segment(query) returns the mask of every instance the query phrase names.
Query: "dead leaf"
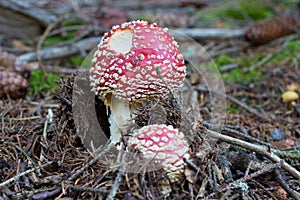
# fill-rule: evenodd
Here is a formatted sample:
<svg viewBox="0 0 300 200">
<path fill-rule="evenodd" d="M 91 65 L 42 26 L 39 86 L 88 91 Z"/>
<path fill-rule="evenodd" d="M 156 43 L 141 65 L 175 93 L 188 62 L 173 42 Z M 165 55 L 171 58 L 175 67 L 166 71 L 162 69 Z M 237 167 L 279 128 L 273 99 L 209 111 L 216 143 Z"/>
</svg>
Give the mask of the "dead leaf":
<svg viewBox="0 0 300 200">
<path fill-rule="evenodd" d="M 295 145 L 295 142 L 293 140 L 289 139 L 286 140 L 276 141 L 271 142 L 272 145 L 277 147 L 280 148 L 287 148 Z"/>
<path fill-rule="evenodd" d="M 29 52 L 34 50 L 32 47 L 25 45 L 22 41 L 15 39 L 13 40 L 12 41 L 12 45 L 17 49 L 20 51 L 25 52 Z"/>
</svg>

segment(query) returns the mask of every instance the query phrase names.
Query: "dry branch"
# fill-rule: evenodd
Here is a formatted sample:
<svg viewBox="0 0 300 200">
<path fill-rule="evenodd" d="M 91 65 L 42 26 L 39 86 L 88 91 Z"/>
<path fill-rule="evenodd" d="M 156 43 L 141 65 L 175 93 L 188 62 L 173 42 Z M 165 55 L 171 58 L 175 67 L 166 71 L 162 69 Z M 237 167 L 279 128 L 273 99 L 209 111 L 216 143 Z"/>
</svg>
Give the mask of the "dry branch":
<svg viewBox="0 0 300 200">
<path fill-rule="evenodd" d="M 174 36 L 178 40 L 182 40 L 181 37 L 182 34 L 190 37 L 196 40 L 203 39 L 224 39 L 235 38 L 239 38 L 243 36 L 245 31 L 244 29 L 226 29 L 210 28 L 202 29 L 196 28 L 190 29 L 192 28 L 180 28 L 176 29 L 171 29 L 172 31 L 170 34 Z"/>
<path fill-rule="evenodd" d="M 234 97 L 229 95 L 227 95 L 223 93 L 218 91 L 208 90 L 207 88 L 201 87 L 197 87 L 196 90 L 200 92 L 212 92 L 218 95 L 223 98 L 226 98 L 237 105 L 245 109 L 249 112 L 253 114 L 261 119 L 265 121 L 269 121 L 270 119 L 269 117 L 262 114 L 255 109 L 250 107 L 246 104 L 245 103 L 240 101 Z"/>
<path fill-rule="evenodd" d="M 281 167 L 291 174 L 293 176 L 298 179 L 300 179 L 300 172 L 290 165 L 285 161 L 273 153 L 268 151 L 268 149 L 261 146 L 249 143 L 242 140 L 227 136 L 211 130 L 205 130 L 209 137 L 210 136 L 216 139 L 219 139 L 223 141 L 227 142 L 231 144 L 237 145 L 247 149 L 255 152 L 261 155 L 266 157 L 276 163 L 280 163 L 281 161 Z"/>
<path fill-rule="evenodd" d="M 61 58 L 69 56 L 80 53 L 84 51 L 88 51 L 94 48 L 99 42 L 101 38 L 99 37 L 91 37 L 82 40 L 78 42 L 74 43 L 67 44 L 63 46 L 59 46 L 51 47 L 43 49 L 39 52 L 42 60 L 46 60 L 53 59 Z M 37 60 L 37 53 L 35 52 L 29 52 L 31 53 L 27 53 L 20 56 L 20 59 L 26 61 L 33 61 Z"/>
<path fill-rule="evenodd" d="M 0 7 L 3 8 L 11 10 L 30 17 L 36 20 L 42 24 L 44 26 L 48 26 L 49 24 L 57 21 L 57 17 L 33 5 L 23 1 L 15 0 L 7 0 L 3 1 L 0 1 Z"/>
<path fill-rule="evenodd" d="M 3 34 L 4 36 L 11 37 L 25 38 L 37 36 L 41 33 L 42 29 L 41 27 L 46 27 L 51 23 L 57 21 L 57 17 L 35 6 L 23 1 L 15 0 L 1 0 L 0 3 L 0 34 Z"/>
<path fill-rule="evenodd" d="M 46 163 L 42 165 L 35 167 L 32 168 L 25 171 L 21 173 L 19 173 L 15 176 L 1 183 L 0 184 L 0 188 L 5 186 L 13 182 L 15 182 L 21 177 L 35 171 L 39 169 L 41 169 L 53 163 L 54 162 L 49 162 L 47 163 Z"/>
<path fill-rule="evenodd" d="M 107 198 L 107 200 L 111 200 L 115 199 L 116 193 L 117 195 L 117 191 L 119 188 L 119 186 L 123 176 L 124 176 L 126 168 L 126 163 L 123 163 L 120 167 L 117 176 L 114 181 L 112 188 Z"/>
<path fill-rule="evenodd" d="M 82 40 L 78 42 L 74 43 L 67 44 L 63 46 L 58 46 L 46 48 L 41 50 L 40 53 L 41 59 L 46 60 L 60 58 L 65 57 L 79 53 L 83 51 L 88 51 L 95 47 L 99 42 L 102 37 L 91 37 Z M 179 40 L 185 40 L 186 36 L 190 37 L 196 40 L 199 39 L 208 39 L 206 38 L 215 39 L 219 39 L 234 38 L 242 36 L 245 30 L 239 29 L 234 30 L 226 29 L 172 29 L 170 34 L 174 36 Z M 25 61 L 33 61 L 37 60 L 37 52 L 32 52 L 21 55 L 20 58 Z"/>
<path fill-rule="evenodd" d="M 67 182 L 73 181 L 75 179 L 86 169 L 88 168 L 97 162 L 103 155 L 109 151 L 110 151 L 110 150 L 112 146 L 112 144 L 108 144 L 108 145 L 91 160 L 82 167 L 75 172 L 74 173 L 72 176 L 67 179 Z"/>
</svg>

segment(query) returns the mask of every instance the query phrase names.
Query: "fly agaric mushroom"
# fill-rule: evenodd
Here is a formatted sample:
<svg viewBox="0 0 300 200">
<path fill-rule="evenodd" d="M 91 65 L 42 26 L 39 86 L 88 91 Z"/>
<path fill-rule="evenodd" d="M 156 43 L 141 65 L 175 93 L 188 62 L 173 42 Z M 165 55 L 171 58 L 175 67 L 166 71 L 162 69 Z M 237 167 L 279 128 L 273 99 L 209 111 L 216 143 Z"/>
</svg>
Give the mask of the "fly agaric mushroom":
<svg viewBox="0 0 300 200">
<path fill-rule="evenodd" d="M 131 120 L 134 109 L 142 102 L 152 97 L 168 94 L 170 91 L 176 91 L 182 86 L 186 73 L 186 69 L 183 57 L 176 42 L 172 36 L 168 33 L 166 28 L 160 28 L 156 23 L 150 24 L 145 21 L 137 21 L 127 22 L 120 25 L 114 26 L 110 32 L 105 33 L 92 59 L 92 66 L 90 70 L 90 79 L 92 90 L 110 107 L 111 111 L 110 122 L 111 142 L 116 143 L 120 140 L 121 132 L 127 122 Z"/>
<path fill-rule="evenodd" d="M 156 125 L 151 125 L 145 126 L 135 131 L 128 141 L 129 146 L 134 149 L 138 149 L 143 155 L 146 159 L 150 159 L 157 163 L 161 164 L 164 170 L 166 170 L 167 174 L 169 178 L 172 182 L 179 180 L 182 175 L 184 169 L 185 163 L 183 160 L 184 158 L 188 159 L 190 156 L 189 151 L 189 147 L 188 143 L 185 139 L 183 133 L 178 131 L 178 129 L 174 129 L 171 125 L 168 126 L 163 124 L 159 125 L 155 124 Z"/>
</svg>

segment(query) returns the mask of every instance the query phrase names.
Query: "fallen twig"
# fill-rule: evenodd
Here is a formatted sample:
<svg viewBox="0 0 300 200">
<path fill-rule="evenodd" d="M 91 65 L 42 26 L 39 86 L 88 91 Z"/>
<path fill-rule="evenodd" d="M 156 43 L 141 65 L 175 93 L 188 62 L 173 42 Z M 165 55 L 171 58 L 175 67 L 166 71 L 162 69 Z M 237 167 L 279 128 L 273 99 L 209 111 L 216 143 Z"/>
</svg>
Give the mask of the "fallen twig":
<svg viewBox="0 0 300 200">
<path fill-rule="evenodd" d="M 251 142 L 254 142 L 261 145 L 269 146 L 273 148 L 277 148 L 272 146 L 268 143 L 263 141 L 249 135 L 247 134 L 249 133 L 242 132 L 229 127 L 230 126 L 225 125 L 221 127 L 222 132 L 224 131 L 230 133 L 231 133 L 237 136 L 242 137 L 247 140 Z M 209 129 L 211 129 L 220 128 L 215 125 L 205 121 L 204 123 L 203 121 L 203 126 Z"/>
<path fill-rule="evenodd" d="M 37 47 L 37 52 L 36 50 L 37 57 L 38 63 L 39 61 L 39 65 L 45 76 L 46 78 L 47 76 L 47 72 L 43 63 L 42 62 L 41 56 L 40 53 L 42 45 L 45 40 L 50 32 L 55 26 L 56 24 L 54 23 L 50 23 L 47 27 L 42 36 L 39 40 Z"/>
<path fill-rule="evenodd" d="M 300 200 L 300 196 L 293 191 L 288 185 L 289 184 L 286 184 L 281 175 L 278 169 L 276 171 L 275 169 L 276 179 L 284 189 L 292 198 L 296 200 Z"/>
<path fill-rule="evenodd" d="M 251 181 L 253 182 L 259 187 L 264 190 L 265 193 L 274 200 L 278 200 L 274 195 L 274 194 L 267 189 L 267 188 L 257 181 L 253 179 Z"/>
<path fill-rule="evenodd" d="M 64 184 L 68 187 L 74 190 L 82 192 L 86 192 L 101 193 L 108 193 L 109 191 L 107 190 L 94 188 L 92 187 L 81 186 L 68 184 Z"/>
<path fill-rule="evenodd" d="M 74 67 L 74 68 L 63 67 L 55 66 L 46 66 L 48 65 L 45 66 L 48 73 L 49 72 L 60 74 L 62 73 L 63 74 L 76 74 L 78 71 L 78 69 Z M 78 67 L 77 65 L 76 67 Z"/>
<path fill-rule="evenodd" d="M 269 121 L 270 119 L 270 118 L 260 113 L 255 109 L 250 107 L 243 102 L 240 101 L 234 97 L 229 95 L 227 95 L 223 93 L 218 91 L 208 90 L 207 88 L 201 87 L 197 87 L 196 90 L 200 92 L 212 92 L 222 97 L 222 98 L 226 98 L 232 102 L 243 108 L 249 112 L 255 115 L 261 119 L 265 121 Z"/>
<path fill-rule="evenodd" d="M 29 162 L 33 164 L 34 163 L 32 159 L 31 158 L 23 148 L 18 145 L 15 144 L 17 143 L 9 142 L 4 141 L 3 144 L 4 145 L 9 145 L 15 148 L 21 152 L 28 160 Z"/>
<path fill-rule="evenodd" d="M 63 46 L 58 46 L 46 48 L 41 50 L 40 53 L 41 59 L 45 60 L 61 58 L 77 54 L 83 51 L 89 51 L 93 49 L 99 42 L 101 38 L 99 37 L 89 37 L 91 38 L 87 38 L 75 43 L 66 44 Z M 21 55 L 19 58 L 22 60 L 27 61 L 36 61 L 37 59 L 37 53 L 35 52 L 32 52 Z"/>
<path fill-rule="evenodd" d="M 190 37 L 196 40 L 201 39 L 223 39 L 234 38 L 238 38 L 243 36 L 245 31 L 244 29 L 230 29 L 210 28 L 202 29 L 196 28 L 179 28 L 175 29 L 170 29 L 170 34 L 176 38 L 176 40 L 185 40 L 185 37 L 182 37 L 182 35 Z"/>
<path fill-rule="evenodd" d="M 292 39 L 294 39 L 297 37 L 294 35 L 289 37 L 287 38 L 289 39 L 284 38 L 285 40 L 285 41 L 281 47 L 280 49 L 275 52 L 270 53 L 266 55 L 263 59 L 246 69 L 243 71 L 248 72 L 260 67 L 266 63 L 270 60 L 275 56 L 279 54 L 286 49 L 286 47 Z M 280 41 L 282 40 L 280 37 Z"/>
<path fill-rule="evenodd" d="M 267 165 L 262 169 L 252 173 L 251 175 L 245 176 L 230 183 L 225 187 L 221 188 L 218 192 L 224 192 L 229 190 L 233 188 L 233 187 L 237 187 L 241 184 L 244 183 L 248 180 L 252 179 L 261 175 L 272 170 L 276 169 L 280 164 L 281 163 L 277 163 L 275 164 L 271 164 Z M 217 193 L 212 193 L 207 197 L 208 199 L 216 194 Z"/>
<path fill-rule="evenodd" d="M 119 187 L 119 185 L 126 170 L 126 163 L 122 163 L 121 167 L 119 169 L 119 173 L 118 171 L 117 177 L 116 177 L 111 190 L 107 198 L 107 200 L 114 200 L 118 189 Z"/>
<path fill-rule="evenodd" d="M 8 0 L 4 1 L 0 1 L 0 7 L 16 11 L 23 14 L 31 17 L 40 22 L 42 25 L 47 26 L 51 23 L 56 21 L 57 19 L 57 17 L 33 5 L 23 1 L 15 0 Z"/>
<path fill-rule="evenodd" d="M 222 134 L 214 131 L 210 130 L 207 129 L 206 132 L 208 135 L 209 136 L 227 142 L 231 144 L 237 145 L 255 152 L 270 159 L 271 160 L 276 163 L 281 163 L 281 167 L 291 174 L 293 176 L 298 179 L 300 179 L 300 172 L 290 165 L 284 160 L 279 157 L 275 154 L 271 152 L 269 152 L 267 148 L 254 144 L 249 143 L 242 140 L 238 139 L 228 136 Z"/>
<path fill-rule="evenodd" d="M 77 178 L 83 171 L 91 166 L 97 162 L 101 156 L 102 156 L 110 150 L 112 146 L 111 142 L 110 144 L 107 145 L 105 149 L 104 149 L 100 152 L 91 160 L 86 164 L 75 172 L 72 176 L 67 179 L 67 182 L 70 182 Z"/>
<path fill-rule="evenodd" d="M 82 51 L 88 51 L 93 49 L 99 42 L 102 37 L 91 37 L 82 40 L 75 43 L 67 43 L 63 46 L 59 46 L 47 48 L 40 50 L 41 59 L 46 60 L 60 58 L 65 57 L 79 53 Z M 233 38 L 240 37 L 244 31 L 239 29 L 237 30 L 223 29 L 171 29 L 170 34 L 174 36 L 178 40 L 185 40 L 187 36 L 197 40 L 197 39 L 212 38 L 217 39 L 215 38 L 222 39 Z M 27 61 L 36 61 L 38 57 L 36 52 L 30 52 L 20 56 L 20 59 Z"/>
<path fill-rule="evenodd" d="M 230 183 L 225 187 L 222 189 L 221 190 L 221 191 L 225 191 L 229 189 L 233 186 L 238 185 L 236 184 L 247 182 L 245 181 L 250 180 L 263 174 L 267 172 L 269 172 L 276 169 L 276 168 L 280 166 L 280 163 L 275 163 L 277 164 L 270 164 L 266 165 L 261 169 L 248 175 L 234 181 Z"/>
<path fill-rule="evenodd" d="M 54 162 L 50 162 L 46 163 L 42 165 L 29 169 L 21 173 L 20 173 L 13 177 L 1 183 L 0 184 L 0 188 L 5 186 L 13 182 L 18 180 L 21 177 L 37 170 L 45 167 L 53 163 Z"/>
</svg>

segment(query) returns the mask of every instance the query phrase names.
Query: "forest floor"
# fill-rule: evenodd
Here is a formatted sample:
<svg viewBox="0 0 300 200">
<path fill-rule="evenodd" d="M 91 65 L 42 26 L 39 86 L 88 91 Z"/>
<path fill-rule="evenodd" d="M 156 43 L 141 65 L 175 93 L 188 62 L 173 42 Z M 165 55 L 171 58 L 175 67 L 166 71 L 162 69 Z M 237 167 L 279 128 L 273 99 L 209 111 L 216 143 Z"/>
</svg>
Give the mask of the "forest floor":
<svg viewBox="0 0 300 200">
<path fill-rule="evenodd" d="M 13 199 L 131 199 L 300 199 L 300 98 L 284 103 L 282 96 L 287 90 L 300 95 L 300 36 L 295 32 L 269 42 L 264 42 L 263 34 L 270 36 L 268 28 L 281 26 L 272 22 L 256 33 L 261 40 L 257 39 L 255 44 L 245 40 L 244 31 L 256 23 L 270 18 L 287 16 L 297 8 L 295 1 L 254 1 L 250 4 L 245 1 L 220 2 L 163 0 L 159 4 L 154 0 L 138 1 L 103 1 L 101 5 L 95 5 L 94 1 L 34 1 L 28 0 L 24 3 L 35 3 L 37 7 L 57 16 L 56 22 L 50 23 L 39 32 L 33 33 L 25 32 L 36 36 L 11 36 L 1 32 L 0 61 L 0 73 L 12 72 L 21 74 L 28 82 L 29 90 L 26 95 L 16 99 L 9 97 L 16 92 L 10 89 L 5 96 L 0 90 L 0 200 Z M 170 98 L 161 98 L 145 103 L 136 115 L 136 123 L 145 126 L 149 120 L 149 110 L 159 103 L 167 112 L 167 122 L 186 134 L 190 145 L 190 158 L 186 161 L 186 166 L 182 180 L 170 184 L 171 190 L 167 196 L 162 193 L 162 186 L 167 175 L 163 169 L 147 170 L 147 166 L 141 163 L 138 173 L 131 170 L 129 160 L 121 160 L 127 151 L 119 151 L 114 147 L 102 146 L 93 155 L 82 140 L 82 135 L 86 126 L 77 123 L 88 113 L 74 113 L 74 102 L 79 100 L 74 98 L 74 85 L 78 84 L 79 67 L 83 75 L 90 66 L 90 53 L 100 40 L 100 36 L 114 25 L 134 19 L 143 19 L 178 32 L 186 33 L 192 40 L 178 42 L 187 63 L 187 78 L 184 87 L 190 93 L 182 95 L 195 110 L 185 113 L 176 107 Z M 106 134 L 108 123 L 107 111 L 102 102 L 93 96 L 86 101 L 92 104 L 92 108 L 97 110 L 96 116 Z M 217 34 L 201 35 L 203 28 L 217 28 Z M 18 59 L 25 59 L 24 70 L 16 69 Z M 0 76 L 0 89 L 4 90 L 4 74 Z M 230 31 L 230 37 L 225 37 L 224 29 Z M 188 30 L 196 30 L 196 34 L 188 34 Z M 232 33 L 238 31 L 237 37 Z"/>
</svg>

